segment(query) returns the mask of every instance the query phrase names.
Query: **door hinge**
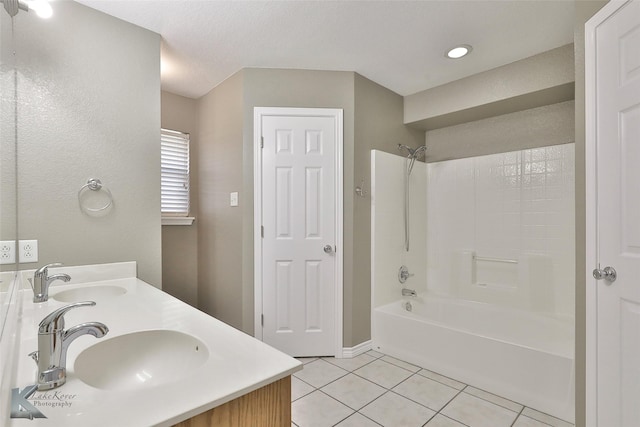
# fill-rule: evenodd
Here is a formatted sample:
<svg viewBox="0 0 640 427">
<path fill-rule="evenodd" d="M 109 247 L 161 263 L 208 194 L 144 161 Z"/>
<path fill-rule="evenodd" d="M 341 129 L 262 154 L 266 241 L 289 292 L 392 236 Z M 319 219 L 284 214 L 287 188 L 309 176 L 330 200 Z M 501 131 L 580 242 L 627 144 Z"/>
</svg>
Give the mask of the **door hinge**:
<svg viewBox="0 0 640 427">
<path fill-rule="evenodd" d="M 261 136 L 260 147 L 263 148 L 264 148 L 264 138 L 265 137 Z"/>
<path fill-rule="evenodd" d="M 264 226 L 261 226 L 261 237 L 264 238 Z"/>
<path fill-rule="evenodd" d="M 261 314 L 261 326 L 264 326 L 264 316 L 265 315 Z"/>
</svg>

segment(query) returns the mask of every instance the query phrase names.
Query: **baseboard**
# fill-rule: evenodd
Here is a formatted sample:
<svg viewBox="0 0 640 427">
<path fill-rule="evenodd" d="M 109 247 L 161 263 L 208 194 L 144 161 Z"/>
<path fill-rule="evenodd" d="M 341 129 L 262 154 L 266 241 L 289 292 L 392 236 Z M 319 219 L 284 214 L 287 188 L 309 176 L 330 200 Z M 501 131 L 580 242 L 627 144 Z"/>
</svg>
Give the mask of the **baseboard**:
<svg viewBox="0 0 640 427">
<path fill-rule="evenodd" d="M 347 348 L 348 347 L 343 348 L 342 354 L 343 358 L 352 358 L 359 355 L 364 353 L 372 349 L 372 343 L 370 339 L 353 347 Z"/>
</svg>

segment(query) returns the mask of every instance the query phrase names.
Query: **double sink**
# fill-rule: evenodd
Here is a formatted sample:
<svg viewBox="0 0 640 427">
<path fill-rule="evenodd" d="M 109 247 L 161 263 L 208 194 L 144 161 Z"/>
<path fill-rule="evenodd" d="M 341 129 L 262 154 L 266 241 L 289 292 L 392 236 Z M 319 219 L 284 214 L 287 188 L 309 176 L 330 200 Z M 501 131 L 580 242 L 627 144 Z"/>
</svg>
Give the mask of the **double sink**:
<svg viewBox="0 0 640 427">
<path fill-rule="evenodd" d="M 33 304 L 29 288 L 24 290 L 16 388 L 20 390 L 35 383 L 37 367 L 26 355 L 38 348 L 38 324 L 48 314 L 70 303 L 95 300 L 95 306 L 70 310 L 65 314 L 66 324 L 71 327 L 85 322 L 101 322 L 108 326 L 109 332 L 102 338 L 80 337 L 68 347 L 66 364 L 67 372 L 66 384 L 46 392 L 36 392 L 31 398 L 33 403 L 48 418 L 34 420 L 29 425 L 101 426 L 123 425 L 132 426 L 170 426 L 287 376 L 301 368 L 298 361 L 176 299 L 135 277 L 130 277 L 50 287 L 48 302 Z M 48 404 L 52 396 L 74 396 L 58 406 Z M 25 420 L 13 419 L 9 425 L 22 426 Z"/>
</svg>

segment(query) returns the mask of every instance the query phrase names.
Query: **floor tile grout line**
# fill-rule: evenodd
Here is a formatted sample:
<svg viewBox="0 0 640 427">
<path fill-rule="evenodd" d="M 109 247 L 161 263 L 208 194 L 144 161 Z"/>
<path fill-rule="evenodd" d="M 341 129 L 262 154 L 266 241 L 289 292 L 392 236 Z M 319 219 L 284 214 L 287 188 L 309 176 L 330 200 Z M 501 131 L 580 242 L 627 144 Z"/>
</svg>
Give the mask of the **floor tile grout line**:
<svg viewBox="0 0 640 427">
<path fill-rule="evenodd" d="M 562 422 L 571 426 L 575 426 L 576 425 L 560 418 L 554 416 L 538 410 L 527 406 L 524 406 L 524 408 L 527 408 L 533 411 L 549 417 Z M 554 426 L 538 419 L 532 416 L 524 414 L 523 416 L 533 419 L 537 421 L 542 422 L 549 425 Z"/>
<path fill-rule="evenodd" d="M 350 373 L 352 373 L 349 371 L 332 364 L 331 365 L 329 361 L 324 363 L 329 363 L 332 367 L 336 367 L 346 372 L 344 374 L 337 378 L 323 385 L 319 386 L 315 386 L 307 382 L 296 376 L 296 378 L 315 388 L 316 389 L 320 390 L 319 389 L 328 385 L 344 377 Z"/>
<path fill-rule="evenodd" d="M 513 404 L 521 406 L 520 412 L 526 407 L 525 405 L 503 397 L 482 389 L 473 386 L 467 385 L 465 389 L 470 387 L 471 388 L 482 391 L 483 392 L 496 397 L 503 400 L 513 403 Z M 516 412 L 516 411 L 501 404 L 497 403 L 476 395 L 469 392 L 465 392 L 468 394 L 473 396 L 495 404 L 502 407 L 503 408 Z"/>
<path fill-rule="evenodd" d="M 444 376 L 437 373 L 428 369 L 424 368 L 421 367 L 421 372 L 422 370 L 426 371 L 431 372 L 438 375 L 442 377 L 463 385 L 462 389 L 459 389 L 448 384 L 440 380 L 429 377 L 420 373 L 420 371 L 416 372 L 416 374 L 418 374 L 424 377 L 440 383 L 441 384 L 446 385 L 459 391 L 465 388 L 466 388 L 467 384 L 463 383 L 462 382 L 449 377 Z"/>
<path fill-rule="evenodd" d="M 341 422 L 343 421 L 354 413 L 358 411 L 357 409 L 354 409 L 343 402 L 342 402 L 339 400 L 328 394 L 322 390 L 320 389 L 315 390 L 321 393 L 334 400 L 340 404 L 344 406 L 353 412 L 348 416 L 340 421 Z"/>
<path fill-rule="evenodd" d="M 317 388 L 318 390 L 322 389 L 327 386 L 351 374 L 365 381 L 374 385 L 375 386 L 382 388 L 386 391 L 390 391 L 391 390 L 377 383 L 366 378 L 360 376 L 351 372 L 350 373 L 329 383 L 324 386 Z M 327 394 L 329 394 L 323 390 L 321 390 Z"/>
<path fill-rule="evenodd" d="M 446 418 L 456 422 L 466 427 L 471 427 L 470 425 L 462 422 L 444 414 L 440 414 L 441 416 L 446 417 Z"/>
<path fill-rule="evenodd" d="M 554 427 L 553 425 L 535 418 L 533 418 L 524 414 L 520 413 L 514 422 L 514 426 L 515 424 L 515 423 L 521 416 L 527 418 L 531 419 L 540 423 L 546 426 L 550 427 Z"/>
<path fill-rule="evenodd" d="M 393 387 L 396 387 L 399 383 L 396 384 L 391 387 L 390 388 L 376 382 L 363 376 L 358 374 L 354 372 L 351 373 L 363 379 L 364 379 L 377 385 L 383 388 L 388 391 L 391 391 Z M 403 379 L 401 382 L 404 381 Z"/>
<path fill-rule="evenodd" d="M 463 389 L 458 391 L 446 404 L 441 407 L 439 411 L 437 411 L 437 414 L 441 414 L 443 409 L 444 409 L 454 400 L 463 392 L 464 388 Z M 447 414 L 442 414 L 442 415 L 454 420 L 458 422 L 461 422 L 459 421 L 454 419 L 446 415 Z"/>
<path fill-rule="evenodd" d="M 355 412 L 344 419 L 333 425 L 333 427 L 334 427 L 348 419 L 356 414 L 358 414 L 363 417 L 369 420 L 375 424 L 382 427 L 386 427 L 381 424 L 363 414 L 358 411 Z"/>
<path fill-rule="evenodd" d="M 501 408 L 508 410 L 512 412 L 520 414 L 519 413 L 519 412 L 507 407 L 491 401 L 482 397 L 473 394 L 465 391 L 468 387 L 475 388 L 475 387 L 467 385 L 461 392 L 463 392 L 468 395 L 484 401 L 500 407 Z M 520 406 L 522 406 L 522 410 L 521 408 L 520 411 L 524 410 L 525 406 L 519 403 L 515 402 L 512 402 Z M 493 395 L 499 397 L 501 396 Z M 507 400 L 509 399 L 504 399 Z"/>
<path fill-rule="evenodd" d="M 317 389 L 317 391 L 319 391 L 335 400 L 348 408 L 354 411 L 358 412 L 358 411 L 366 406 L 373 401 L 373 400 L 370 402 L 368 402 L 364 405 L 358 409 L 356 409 L 343 402 L 332 396 L 325 391 L 321 389 Z"/>
<path fill-rule="evenodd" d="M 523 407 L 518 414 L 517 414 L 510 427 L 513 427 L 517 421 L 524 410 L 524 407 Z"/>
<path fill-rule="evenodd" d="M 390 358 L 414 367 L 419 369 L 417 370 L 419 371 L 413 371 L 404 367 L 387 360 L 382 359 L 381 357 L 380 360 L 384 360 L 384 361 L 393 365 L 410 371 L 414 373 L 414 374 L 423 369 L 425 369 L 421 367 L 407 362 L 405 362 L 392 356 L 386 355 L 384 355 Z"/>
<path fill-rule="evenodd" d="M 349 372 L 352 372 L 361 368 L 369 364 L 374 362 L 376 360 L 380 360 L 376 358 L 375 358 L 372 360 L 367 362 L 361 366 L 352 370 L 349 370 Z M 326 362 L 329 363 L 333 365 L 342 369 L 348 370 L 338 365 L 328 361 Z"/>
<path fill-rule="evenodd" d="M 440 411 L 430 408 L 430 407 L 411 398 L 401 394 L 396 391 L 392 389 L 389 391 L 401 397 L 419 405 L 435 413 L 432 417 L 436 415 Z"/>
<path fill-rule="evenodd" d="M 409 397 L 402 394 L 395 390 L 395 388 L 396 388 L 414 376 L 418 374 L 414 372 L 414 374 L 399 383 L 399 384 L 388 390 L 398 395 L 405 398 L 430 410 L 435 412 L 434 416 L 445 406 L 450 402 L 450 400 L 445 403 L 440 409 L 436 410 L 420 402 L 416 401 Z M 449 387 L 458 392 L 455 395 L 452 399 L 459 394 L 460 391 L 451 387 Z M 423 377 L 424 378 L 428 380 L 429 380 L 429 378 Z"/>
<path fill-rule="evenodd" d="M 314 389 L 318 388 L 300 378 L 294 375 L 296 379 L 304 383 L 305 384 L 309 385 L 309 386 L 314 388 Z"/>
<path fill-rule="evenodd" d="M 380 358 L 376 360 L 378 360 L 382 362 L 386 363 L 394 367 L 402 369 L 412 374 L 414 374 L 417 372 L 413 372 L 407 369 L 394 364 L 385 360 L 382 360 L 382 358 Z"/>
</svg>

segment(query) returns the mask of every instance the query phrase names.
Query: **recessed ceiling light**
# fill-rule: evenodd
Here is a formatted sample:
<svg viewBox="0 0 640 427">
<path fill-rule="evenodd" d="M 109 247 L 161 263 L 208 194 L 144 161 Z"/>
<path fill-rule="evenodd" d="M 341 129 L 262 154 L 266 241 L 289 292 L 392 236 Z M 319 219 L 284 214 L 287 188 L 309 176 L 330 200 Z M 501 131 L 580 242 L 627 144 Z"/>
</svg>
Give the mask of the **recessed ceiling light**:
<svg viewBox="0 0 640 427">
<path fill-rule="evenodd" d="M 470 53 L 472 50 L 472 46 L 468 45 L 459 45 L 455 47 L 446 52 L 445 56 L 451 59 L 458 59 L 463 57 Z"/>
</svg>

